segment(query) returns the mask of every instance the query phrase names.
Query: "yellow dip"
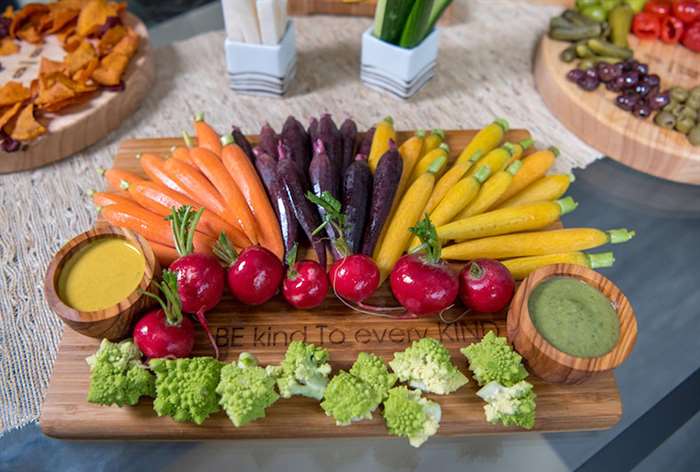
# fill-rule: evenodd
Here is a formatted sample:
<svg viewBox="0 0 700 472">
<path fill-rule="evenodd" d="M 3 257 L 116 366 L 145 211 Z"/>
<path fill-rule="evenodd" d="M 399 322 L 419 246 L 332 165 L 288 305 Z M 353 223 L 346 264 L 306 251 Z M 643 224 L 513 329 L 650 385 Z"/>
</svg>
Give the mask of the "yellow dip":
<svg viewBox="0 0 700 472">
<path fill-rule="evenodd" d="M 79 249 L 75 254 L 71 256 L 61 271 L 59 278 L 58 289 L 59 296 L 64 303 L 73 308 L 80 311 L 94 311 L 104 309 L 115 305 L 126 298 L 137 288 L 143 277 L 145 269 L 145 257 L 135 246 L 123 239 L 115 237 L 108 237 L 96 240 Z"/>
</svg>

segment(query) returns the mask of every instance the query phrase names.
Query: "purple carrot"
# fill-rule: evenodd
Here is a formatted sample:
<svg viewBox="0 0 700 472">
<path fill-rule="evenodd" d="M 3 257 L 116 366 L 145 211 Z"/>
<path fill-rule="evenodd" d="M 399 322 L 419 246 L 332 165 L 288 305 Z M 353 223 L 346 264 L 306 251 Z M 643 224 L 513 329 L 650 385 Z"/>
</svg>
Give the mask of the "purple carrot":
<svg viewBox="0 0 700 472">
<path fill-rule="evenodd" d="M 339 192 L 337 185 L 332 164 L 322 141 L 319 139 L 314 142 L 314 156 L 309 166 L 309 178 L 312 190 L 314 194 L 320 197 L 323 192 L 328 192 L 336 198 Z M 336 231 L 333 225 L 326 225 L 325 230 L 331 242 L 331 247 L 336 258 L 343 257 L 337 250 L 335 242 L 339 236 Z M 317 207 L 322 220 L 326 218 L 326 211 L 322 206 Z"/>
<path fill-rule="evenodd" d="M 358 153 L 367 156 L 370 154 L 371 147 L 373 138 L 376 128 L 372 127 L 364 133 L 364 135 L 361 141 L 358 149 Z"/>
<path fill-rule="evenodd" d="M 292 116 L 290 115 L 285 122 L 280 135 L 280 141 L 284 141 L 289 148 L 291 154 L 291 158 L 296 161 L 301 172 L 305 173 L 311 159 L 311 144 L 307 133 L 302 124 Z"/>
<path fill-rule="evenodd" d="M 279 138 L 274 129 L 267 123 L 265 123 L 260 132 L 260 139 L 259 146 L 261 150 L 277 160 L 278 158 L 278 144 Z"/>
<path fill-rule="evenodd" d="M 274 210 L 277 214 L 286 254 L 290 251 L 295 244 L 299 241 L 299 223 L 295 214 L 293 206 L 285 189 L 283 176 L 279 172 L 275 172 L 275 178 L 273 179 L 270 191 Z M 283 162 L 276 164 L 280 171 L 284 173 L 284 167 L 288 165 Z"/>
<path fill-rule="evenodd" d="M 355 154 L 357 131 L 356 123 L 352 119 L 348 118 L 341 124 L 340 131 L 342 154 L 341 171 L 341 175 L 345 176 L 347 168 L 352 164 Z"/>
<path fill-rule="evenodd" d="M 362 239 L 365 228 L 369 206 L 369 199 L 372 189 L 372 175 L 367 162 L 361 155 L 359 155 L 348 167 L 344 175 L 343 207 L 343 211 L 345 215 L 345 224 L 343 230 L 345 239 L 352 254 L 360 253 L 361 247 Z"/>
</svg>

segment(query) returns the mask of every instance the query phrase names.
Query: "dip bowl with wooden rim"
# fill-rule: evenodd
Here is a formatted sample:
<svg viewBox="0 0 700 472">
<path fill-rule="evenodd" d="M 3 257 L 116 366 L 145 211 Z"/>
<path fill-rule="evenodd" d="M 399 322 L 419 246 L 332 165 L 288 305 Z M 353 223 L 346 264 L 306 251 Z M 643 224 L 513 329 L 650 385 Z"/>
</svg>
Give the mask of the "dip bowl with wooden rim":
<svg viewBox="0 0 700 472">
<path fill-rule="evenodd" d="M 45 295 L 50 307 L 66 324 L 79 333 L 96 338 L 106 338 L 113 341 L 122 339 L 129 336 L 137 314 L 154 304 L 154 300 L 143 293 L 146 292 L 159 293 L 156 283 L 160 273 L 160 266 L 148 242 L 132 231 L 100 223 L 97 227 L 77 236 L 64 245 L 56 254 L 50 262 L 44 282 Z M 86 281 L 88 285 L 70 295 L 66 290 L 67 284 L 66 279 L 76 267 L 81 258 L 92 248 L 105 243 L 134 252 L 135 270 L 125 275 L 118 272 L 125 270 L 128 258 L 122 257 L 108 258 L 102 261 L 93 259 L 82 266 L 82 271 L 86 267 L 95 269 L 93 274 L 89 272 L 80 274 L 82 283 Z M 123 287 L 117 287 L 113 285 L 125 280 L 129 281 Z M 100 287 L 104 290 L 90 291 L 92 287 Z M 143 256 L 143 266 L 141 267 L 139 254 Z M 99 302 L 102 298 L 105 306 L 99 307 Z"/>
<path fill-rule="evenodd" d="M 588 268 L 571 264 L 557 264 L 540 268 L 528 276 L 519 287 L 514 296 L 508 313 L 507 324 L 508 339 L 527 362 L 529 371 L 543 380 L 553 383 L 581 383 L 594 374 L 611 370 L 622 364 L 631 352 L 637 338 L 637 324 L 634 312 L 627 298 L 610 280 Z M 614 345 L 607 353 L 594 357 L 578 357 L 562 351 L 549 342 L 536 326 L 531 315 L 529 302 L 533 292 L 540 284 L 559 277 L 576 279 L 597 290 L 609 300 L 619 323 L 619 334 Z"/>
</svg>

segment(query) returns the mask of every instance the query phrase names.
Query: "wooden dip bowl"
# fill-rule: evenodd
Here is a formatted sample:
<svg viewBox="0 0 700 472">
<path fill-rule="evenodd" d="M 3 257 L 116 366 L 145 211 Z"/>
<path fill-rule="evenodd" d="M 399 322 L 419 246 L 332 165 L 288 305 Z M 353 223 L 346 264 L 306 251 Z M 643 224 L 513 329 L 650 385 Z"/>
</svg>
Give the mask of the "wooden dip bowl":
<svg viewBox="0 0 700 472">
<path fill-rule="evenodd" d="M 136 315 L 154 304 L 154 300 L 143 294 L 144 290 L 157 293 L 155 283 L 160 275 L 160 266 L 148 242 L 132 231 L 104 224 L 98 224 L 98 226 L 73 238 L 58 251 L 50 262 L 44 282 L 45 295 L 50 307 L 66 324 L 79 333 L 96 338 L 106 338 L 113 341 L 122 339 L 129 336 Z M 73 254 L 86 245 L 95 240 L 108 237 L 116 237 L 126 240 L 143 253 L 145 261 L 145 268 L 143 277 L 139 285 L 127 298 L 108 308 L 89 312 L 77 310 L 65 304 L 60 298 L 58 288 L 59 278 L 62 270 Z"/>
<path fill-rule="evenodd" d="M 622 363 L 631 352 L 637 338 L 637 324 L 634 312 L 627 298 L 610 280 L 588 268 L 571 264 L 556 264 L 538 269 L 528 276 L 519 287 L 514 296 L 507 316 L 507 334 L 509 340 L 528 363 L 529 371 L 547 382 L 556 383 L 581 383 L 593 374 L 614 369 Z M 610 300 L 617 313 L 620 326 L 620 334 L 616 345 L 607 354 L 597 357 L 577 357 L 564 353 L 553 346 L 538 332 L 533 323 L 528 308 L 528 300 L 534 288 L 547 279 L 556 276 L 566 276 L 578 279 L 597 289 Z"/>
</svg>

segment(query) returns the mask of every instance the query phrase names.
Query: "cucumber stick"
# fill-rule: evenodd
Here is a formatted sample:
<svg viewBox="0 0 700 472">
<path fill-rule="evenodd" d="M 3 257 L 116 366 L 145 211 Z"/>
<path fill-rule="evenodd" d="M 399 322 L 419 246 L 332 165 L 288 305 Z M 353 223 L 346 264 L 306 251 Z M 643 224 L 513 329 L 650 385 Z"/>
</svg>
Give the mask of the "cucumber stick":
<svg viewBox="0 0 700 472">
<path fill-rule="evenodd" d="M 384 41 L 394 44 L 398 44 L 405 24 L 414 4 L 416 0 L 378 0 L 375 15 L 374 36 Z"/>
<path fill-rule="evenodd" d="M 399 46 L 403 48 L 412 48 L 418 45 L 424 37 L 425 32 L 428 25 L 433 7 L 434 0 L 416 0 L 412 8 L 405 25 L 400 39 Z"/>
<path fill-rule="evenodd" d="M 434 4 L 431 11 L 430 16 L 421 40 L 428 36 L 435 26 L 444 12 L 447 8 L 452 2 L 452 0 L 435 0 Z"/>
</svg>

